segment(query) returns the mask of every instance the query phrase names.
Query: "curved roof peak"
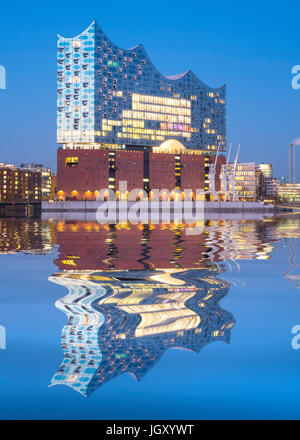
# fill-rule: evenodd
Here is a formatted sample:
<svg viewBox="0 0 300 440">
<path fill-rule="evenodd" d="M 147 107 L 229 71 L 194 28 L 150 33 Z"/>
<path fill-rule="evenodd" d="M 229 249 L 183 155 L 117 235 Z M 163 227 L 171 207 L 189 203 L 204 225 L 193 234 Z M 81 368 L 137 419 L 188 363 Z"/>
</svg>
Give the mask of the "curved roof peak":
<svg viewBox="0 0 300 440">
<path fill-rule="evenodd" d="M 182 78 L 188 74 L 188 73 L 192 71 L 189 70 L 187 71 L 179 74 L 171 75 L 166 75 L 166 78 L 172 80 L 177 80 Z"/>
</svg>

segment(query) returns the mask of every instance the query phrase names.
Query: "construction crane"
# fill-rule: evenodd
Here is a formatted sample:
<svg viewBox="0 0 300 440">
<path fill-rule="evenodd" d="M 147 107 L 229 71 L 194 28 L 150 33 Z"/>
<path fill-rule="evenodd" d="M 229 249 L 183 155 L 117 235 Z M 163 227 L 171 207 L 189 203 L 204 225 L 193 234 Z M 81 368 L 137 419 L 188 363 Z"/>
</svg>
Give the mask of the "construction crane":
<svg viewBox="0 0 300 440">
<path fill-rule="evenodd" d="M 227 187 L 228 189 L 227 180 L 227 173 L 229 161 L 230 156 L 231 152 L 232 143 L 230 143 L 227 157 L 225 165 L 222 165 L 222 170 L 220 178 L 221 178 L 221 191 L 224 192 L 225 196 L 225 200 L 226 199 Z"/>
<path fill-rule="evenodd" d="M 230 156 L 231 152 L 232 143 L 230 143 L 229 148 L 229 149 L 226 161 L 226 166 L 228 166 Z"/>
<path fill-rule="evenodd" d="M 209 164 L 208 180 L 209 182 L 209 191 L 205 192 L 208 193 L 209 193 L 213 195 L 213 198 L 217 198 L 217 194 L 215 189 L 215 185 L 216 167 L 219 154 L 220 147 L 220 143 L 219 141 L 217 151 L 214 163 Z"/>
<path fill-rule="evenodd" d="M 238 146 L 237 152 L 234 163 L 230 165 L 229 176 L 228 175 L 229 185 L 229 192 L 231 192 L 233 196 L 233 199 L 236 200 L 237 198 L 235 190 L 235 180 L 236 168 L 239 154 L 240 150 L 240 143 Z"/>
</svg>

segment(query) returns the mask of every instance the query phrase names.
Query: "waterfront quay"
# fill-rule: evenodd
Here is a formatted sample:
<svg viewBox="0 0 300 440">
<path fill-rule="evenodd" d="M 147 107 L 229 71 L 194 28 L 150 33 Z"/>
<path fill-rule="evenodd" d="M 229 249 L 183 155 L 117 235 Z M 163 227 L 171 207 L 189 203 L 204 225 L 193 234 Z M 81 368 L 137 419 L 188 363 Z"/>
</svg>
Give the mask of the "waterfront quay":
<svg viewBox="0 0 300 440">
<path fill-rule="evenodd" d="M 262 202 L 212 202 L 208 201 L 204 202 L 190 201 L 188 207 L 194 211 L 197 209 L 202 209 L 208 212 L 241 212 L 245 211 L 258 212 L 271 212 L 279 210 L 274 204 L 265 204 Z M 66 201 L 62 202 L 52 201 L 43 201 L 41 205 L 41 212 L 96 212 L 99 207 L 106 203 L 105 201 Z M 129 210 L 136 205 L 137 208 L 147 206 L 149 211 L 157 210 L 162 211 L 169 209 L 173 211 L 184 211 L 184 203 L 180 202 L 168 201 L 145 202 L 148 204 L 143 206 L 143 202 L 128 201 L 124 206 L 124 202 L 115 201 L 114 205 L 118 211 L 125 209 Z"/>
</svg>

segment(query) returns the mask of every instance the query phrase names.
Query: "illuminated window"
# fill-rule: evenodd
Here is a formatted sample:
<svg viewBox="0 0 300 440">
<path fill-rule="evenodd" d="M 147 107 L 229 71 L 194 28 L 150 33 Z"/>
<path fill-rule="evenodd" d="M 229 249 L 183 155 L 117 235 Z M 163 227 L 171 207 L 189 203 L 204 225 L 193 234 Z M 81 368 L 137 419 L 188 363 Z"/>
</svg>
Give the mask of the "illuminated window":
<svg viewBox="0 0 300 440">
<path fill-rule="evenodd" d="M 66 167 L 70 167 L 71 168 L 76 167 L 78 166 L 79 158 L 77 157 L 67 157 L 65 160 L 65 165 Z"/>
</svg>

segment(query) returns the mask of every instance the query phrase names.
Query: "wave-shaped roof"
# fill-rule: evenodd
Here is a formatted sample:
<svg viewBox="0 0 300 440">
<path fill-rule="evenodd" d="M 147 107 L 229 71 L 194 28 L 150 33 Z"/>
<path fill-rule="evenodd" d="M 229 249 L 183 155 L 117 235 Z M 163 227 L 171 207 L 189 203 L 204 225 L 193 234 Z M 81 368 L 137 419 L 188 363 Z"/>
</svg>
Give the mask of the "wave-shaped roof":
<svg viewBox="0 0 300 440">
<path fill-rule="evenodd" d="M 226 87 L 225 85 L 215 88 L 211 87 L 204 83 L 190 70 L 183 73 L 172 75 L 163 75 L 156 67 L 152 62 L 148 54 L 143 45 L 144 44 L 139 44 L 131 48 L 124 49 L 118 46 L 112 42 L 102 30 L 96 20 L 93 20 L 91 24 L 83 31 L 79 34 L 75 36 L 71 37 L 65 37 L 59 34 L 57 34 L 59 38 L 65 39 L 67 40 L 76 38 L 83 34 L 87 32 L 93 27 L 99 32 L 103 34 L 108 42 L 117 49 L 122 51 L 126 53 L 139 48 L 143 52 L 143 56 L 148 59 L 150 63 L 159 75 L 164 79 L 175 81 L 192 76 L 203 86 L 211 90 L 219 90 Z"/>
</svg>

